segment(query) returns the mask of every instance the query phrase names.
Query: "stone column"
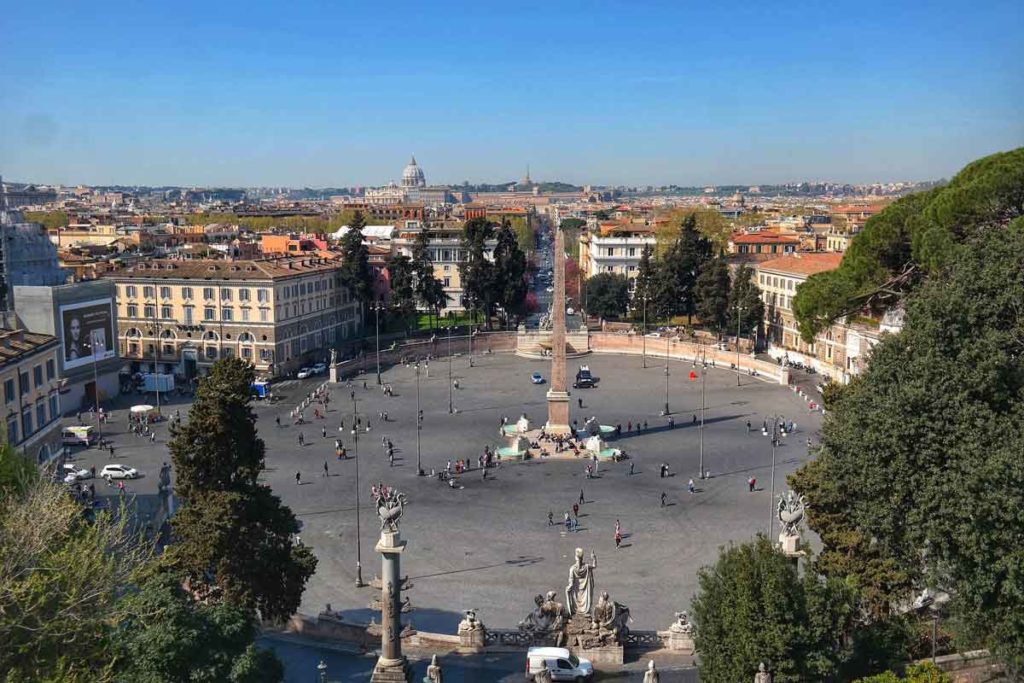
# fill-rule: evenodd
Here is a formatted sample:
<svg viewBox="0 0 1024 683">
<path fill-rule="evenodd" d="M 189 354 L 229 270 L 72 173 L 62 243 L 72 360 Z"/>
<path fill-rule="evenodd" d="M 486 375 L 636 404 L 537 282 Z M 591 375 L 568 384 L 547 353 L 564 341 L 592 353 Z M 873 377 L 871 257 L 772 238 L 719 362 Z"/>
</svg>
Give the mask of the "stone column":
<svg viewBox="0 0 1024 683">
<path fill-rule="evenodd" d="M 548 434 L 571 434 L 569 422 L 569 395 L 566 389 L 566 347 L 565 298 L 565 256 L 564 233 L 560 228 L 556 228 L 556 237 L 554 251 L 554 289 L 551 308 L 552 334 L 552 353 L 551 386 L 547 393 L 548 407 L 548 419 L 545 429 Z"/>
<path fill-rule="evenodd" d="M 381 597 L 382 650 L 371 677 L 371 683 L 411 683 L 413 674 L 411 667 L 401 651 L 401 588 L 400 557 L 407 543 L 400 538 L 398 530 L 383 529 L 375 550 L 382 554 Z"/>
</svg>

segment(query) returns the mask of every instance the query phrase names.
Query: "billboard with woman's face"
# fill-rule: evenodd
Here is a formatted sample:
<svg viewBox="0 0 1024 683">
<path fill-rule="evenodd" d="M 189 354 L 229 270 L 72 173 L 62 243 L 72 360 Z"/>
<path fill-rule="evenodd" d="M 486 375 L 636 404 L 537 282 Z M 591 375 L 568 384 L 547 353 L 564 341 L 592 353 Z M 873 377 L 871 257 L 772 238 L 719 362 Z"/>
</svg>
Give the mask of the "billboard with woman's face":
<svg viewBox="0 0 1024 683">
<path fill-rule="evenodd" d="M 61 326 L 61 338 L 63 342 L 64 364 L 65 369 L 72 369 L 93 362 L 94 358 L 97 362 L 116 356 L 113 300 L 108 298 L 60 306 Z"/>
</svg>

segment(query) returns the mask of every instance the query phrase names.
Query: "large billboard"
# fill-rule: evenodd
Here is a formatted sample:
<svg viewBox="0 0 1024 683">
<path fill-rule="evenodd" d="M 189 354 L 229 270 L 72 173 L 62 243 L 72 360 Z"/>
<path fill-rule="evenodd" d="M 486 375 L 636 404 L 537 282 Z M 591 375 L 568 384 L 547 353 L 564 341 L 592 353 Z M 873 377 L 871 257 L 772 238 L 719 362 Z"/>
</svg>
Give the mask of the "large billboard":
<svg viewBox="0 0 1024 683">
<path fill-rule="evenodd" d="M 71 369 L 106 359 L 116 357 L 116 339 L 114 332 L 114 318 L 113 299 L 106 298 L 60 306 L 61 326 L 61 339 L 63 343 L 64 369 Z"/>
</svg>

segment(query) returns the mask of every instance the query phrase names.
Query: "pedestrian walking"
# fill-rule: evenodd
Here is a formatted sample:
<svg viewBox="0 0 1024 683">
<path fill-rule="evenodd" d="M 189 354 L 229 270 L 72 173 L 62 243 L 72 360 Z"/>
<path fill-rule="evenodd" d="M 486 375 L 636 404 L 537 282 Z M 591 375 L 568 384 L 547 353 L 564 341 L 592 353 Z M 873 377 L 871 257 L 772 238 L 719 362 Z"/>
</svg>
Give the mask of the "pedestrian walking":
<svg viewBox="0 0 1024 683">
<path fill-rule="evenodd" d="M 554 525 L 553 518 L 553 512 L 549 510 L 548 517 L 548 526 L 552 526 Z"/>
<path fill-rule="evenodd" d="M 696 424 L 697 422 L 697 416 L 694 414 L 693 413 L 692 420 L 692 424 Z"/>
<path fill-rule="evenodd" d="M 574 516 L 578 516 L 579 509 L 579 505 L 575 502 L 572 507 L 573 513 Z"/>
<path fill-rule="evenodd" d="M 583 402 L 582 397 L 578 397 L 578 406 L 581 410 L 583 407 Z"/>
<path fill-rule="evenodd" d="M 156 437 L 155 432 L 151 432 L 150 435 L 150 437 L 151 443 L 155 443 Z"/>
<path fill-rule="evenodd" d="M 327 432 L 326 427 L 322 427 L 322 438 L 327 438 Z"/>
<path fill-rule="evenodd" d="M 627 426 L 626 430 L 627 434 L 631 432 L 633 423 L 631 421 L 627 421 Z"/>
<path fill-rule="evenodd" d="M 616 549 L 620 549 L 622 538 L 621 530 L 617 528 L 614 534 L 614 538 L 615 544 Z"/>
<path fill-rule="evenodd" d="M 323 476 L 325 477 L 329 477 L 329 473 L 328 462 L 325 460 L 323 464 Z"/>
<path fill-rule="evenodd" d="M 746 421 L 746 427 L 748 434 L 751 430 L 751 423 L 748 419 L 748 421 Z"/>
<path fill-rule="evenodd" d="M 295 475 L 296 484 L 298 485 L 301 484 L 301 472 L 297 471 Z"/>
<path fill-rule="evenodd" d="M 688 490 L 690 494 L 694 494 L 695 492 L 695 484 L 692 478 L 688 480 Z"/>
<path fill-rule="evenodd" d="M 647 420 L 644 420 L 643 425 L 643 430 L 646 431 L 648 430 L 648 424 Z"/>
<path fill-rule="evenodd" d="M 300 447 L 305 445 L 304 444 L 304 437 L 301 431 L 298 435 L 298 443 Z"/>
<path fill-rule="evenodd" d="M 564 514 L 564 524 L 567 532 L 572 530 L 570 514 L 567 510 Z"/>
<path fill-rule="evenodd" d="M 280 420 L 280 416 L 278 415 L 279 416 L 275 416 L 275 422 L 277 427 L 280 428 L 281 424 Z"/>
<path fill-rule="evenodd" d="M 581 505 L 585 503 L 584 492 L 582 488 L 581 487 L 579 498 L 579 504 Z"/>
<path fill-rule="evenodd" d="M 751 476 L 748 480 L 748 488 L 749 492 L 753 492 L 755 491 L 756 483 L 756 478 Z"/>
<path fill-rule="evenodd" d="M 630 464 L 629 473 L 630 476 L 634 475 L 635 471 L 635 463 L 631 462 Z"/>
<path fill-rule="evenodd" d="M 661 507 L 665 507 L 666 503 L 666 493 L 662 491 L 661 496 Z"/>
</svg>

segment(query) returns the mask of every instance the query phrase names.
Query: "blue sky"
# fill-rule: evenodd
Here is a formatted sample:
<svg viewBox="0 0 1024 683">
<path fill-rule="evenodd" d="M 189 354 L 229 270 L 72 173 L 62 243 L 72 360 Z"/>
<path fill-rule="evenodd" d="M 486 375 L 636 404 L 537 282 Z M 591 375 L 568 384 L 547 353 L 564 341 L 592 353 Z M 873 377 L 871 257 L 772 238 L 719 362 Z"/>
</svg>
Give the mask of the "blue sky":
<svg viewBox="0 0 1024 683">
<path fill-rule="evenodd" d="M 601 184 L 740 184 L 816 179 L 852 182 L 946 177 L 975 157 L 1024 144 L 1024 2 L 682 2 L 375 2 L 10 2 L 4 3 L 0 44 L 0 173 L 13 180 L 72 183 L 333 186 L 383 183 L 396 178 L 413 152 L 432 183 L 503 181 L 520 177 L 529 162 L 534 178 Z"/>
</svg>

